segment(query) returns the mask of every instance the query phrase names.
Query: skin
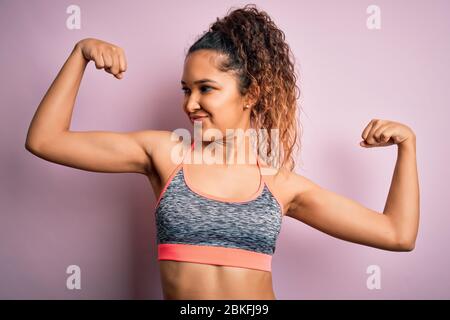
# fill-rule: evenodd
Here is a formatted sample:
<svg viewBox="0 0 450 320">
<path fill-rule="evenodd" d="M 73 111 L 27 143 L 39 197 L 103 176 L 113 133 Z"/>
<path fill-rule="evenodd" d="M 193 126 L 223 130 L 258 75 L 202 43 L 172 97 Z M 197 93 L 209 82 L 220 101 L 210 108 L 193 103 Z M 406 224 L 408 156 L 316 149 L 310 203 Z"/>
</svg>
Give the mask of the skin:
<svg viewBox="0 0 450 320">
<path fill-rule="evenodd" d="M 179 163 L 174 162 L 170 155 L 177 144 L 172 139 L 172 133 L 168 131 L 146 130 L 127 132 L 94 131 L 78 132 L 70 130 L 70 124 L 77 93 L 87 64 L 93 60 L 97 69 L 103 69 L 119 80 L 123 81 L 127 66 L 124 50 L 114 45 L 97 39 L 88 38 L 78 42 L 41 101 L 30 124 L 25 145 L 26 150 L 43 159 L 59 164 L 93 172 L 130 172 L 144 174 L 151 184 L 155 197 L 159 197 L 173 170 Z M 419 188 L 416 157 L 416 137 L 411 128 L 398 122 L 373 118 L 363 130 L 360 146 L 366 148 L 397 146 L 397 158 L 389 192 L 383 212 L 377 212 L 366 207 L 353 200 L 328 190 L 301 175 L 281 167 L 279 176 L 264 176 L 264 180 L 283 208 L 283 215 L 307 224 L 336 238 L 367 246 L 392 251 L 410 251 L 414 249 L 419 226 Z M 159 261 L 164 299 L 275 299 L 270 272 L 240 268 L 171 261 Z M 256 95 L 240 96 L 235 78 L 231 74 L 218 71 L 214 65 L 220 57 L 211 52 L 199 51 L 186 58 L 182 79 L 189 90 L 184 100 L 183 109 L 186 113 L 203 113 L 210 117 L 202 123 L 208 128 L 214 128 L 222 132 L 227 128 L 248 128 L 250 124 L 248 106 L 252 107 Z M 259 173 L 255 163 L 232 165 L 226 163 L 212 164 L 199 163 L 183 164 L 191 187 L 202 192 L 224 198 L 247 198 L 257 190 Z M 223 153 L 223 159 L 230 159 L 243 149 L 251 160 L 252 153 L 247 141 L 231 145 L 231 153 Z M 228 142 L 226 138 L 212 142 L 205 134 L 200 149 L 188 154 L 188 160 L 212 143 L 222 147 Z M 218 82 L 214 90 L 202 88 L 193 82 L 205 78 L 212 78 Z"/>
</svg>

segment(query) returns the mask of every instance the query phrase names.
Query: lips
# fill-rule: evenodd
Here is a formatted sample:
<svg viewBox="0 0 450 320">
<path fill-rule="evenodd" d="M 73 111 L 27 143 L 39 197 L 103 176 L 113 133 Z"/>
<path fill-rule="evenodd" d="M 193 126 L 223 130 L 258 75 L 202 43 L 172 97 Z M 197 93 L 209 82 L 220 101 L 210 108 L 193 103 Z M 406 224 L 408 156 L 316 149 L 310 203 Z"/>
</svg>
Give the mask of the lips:
<svg viewBox="0 0 450 320">
<path fill-rule="evenodd" d="M 209 117 L 207 116 L 190 116 L 190 118 L 192 121 L 199 120 Z"/>
</svg>

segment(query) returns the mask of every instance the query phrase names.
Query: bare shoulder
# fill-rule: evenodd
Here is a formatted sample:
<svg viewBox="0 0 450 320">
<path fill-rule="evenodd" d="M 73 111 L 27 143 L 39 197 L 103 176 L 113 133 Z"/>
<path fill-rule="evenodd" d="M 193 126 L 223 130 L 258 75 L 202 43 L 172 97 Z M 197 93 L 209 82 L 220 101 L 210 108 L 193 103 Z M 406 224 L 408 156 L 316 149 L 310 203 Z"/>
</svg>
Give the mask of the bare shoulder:
<svg viewBox="0 0 450 320">
<path fill-rule="evenodd" d="M 136 131 L 129 133 L 139 144 L 146 152 L 150 156 L 156 152 L 157 152 L 159 148 L 164 147 L 169 143 L 172 135 L 172 131 L 160 130 L 139 130 L 141 131 Z"/>
<path fill-rule="evenodd" d="M 155 184 L 164 182 L 176 166 L 180 164 L 183 156 L 191 144 L 192 139 L 182 140 L 186 138 L 171 131 L 161 130 L 146 130 L 136 133 L 136 138 L 145 150 L 148 156 L 147 175 Z"/>
<path fill-rule="evenodd" d="M 170 153 L 174 146 L 179 145 L 179 135 L 171 131 L 163 130 L 142 130 L 130 133 L 135 140 L 143 149 L 148 156 L 147 173 L 160 173 L 161 171 L 159 167 L 169 159 L 170 159 Z"/>
</svg>

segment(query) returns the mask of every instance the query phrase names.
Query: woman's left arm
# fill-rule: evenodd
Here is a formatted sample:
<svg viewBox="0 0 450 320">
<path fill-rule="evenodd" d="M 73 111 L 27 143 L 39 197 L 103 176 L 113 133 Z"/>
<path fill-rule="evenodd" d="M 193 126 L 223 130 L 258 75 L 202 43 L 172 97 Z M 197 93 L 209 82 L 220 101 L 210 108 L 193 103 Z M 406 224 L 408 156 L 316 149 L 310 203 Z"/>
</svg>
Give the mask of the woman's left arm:
<svg viewBox="0 0 450 320">
<path fill-rule="evenodd" d="M 363 141 L 359 145 L 367 148 L 387 146 L 395 144 L 398 146 L 398 156 L 387 200 L 383 213 L 376 212 L 363 206 L 357 202 L 320 187 L 309 179 L 296 174 L 292 174 L 286 186 L 296 191 L 288 208 L 286 215 L 303 222 L 334 237 L 361 244 L 391 251 L 410 251 L 414 249 L 419 226 L 419 187 L 416 160 L 416 138 L 414 132 L 407 126 L 393 121 L 374 119 L 367 125 L 362 134 Z"/>
</svg>

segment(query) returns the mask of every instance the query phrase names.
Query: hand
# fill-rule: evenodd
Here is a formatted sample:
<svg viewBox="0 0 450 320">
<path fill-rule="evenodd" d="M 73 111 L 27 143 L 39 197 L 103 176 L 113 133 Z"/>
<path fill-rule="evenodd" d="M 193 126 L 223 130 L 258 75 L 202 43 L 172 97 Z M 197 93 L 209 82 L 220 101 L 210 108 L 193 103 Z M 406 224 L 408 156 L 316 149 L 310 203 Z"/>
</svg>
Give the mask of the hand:
<svg viewBox="0 0 450 320">
<path fill-rule="evenodd" d="M 123 74 L 127 68 L 127 64 L 125 54 L 123 49 L 117 46 L 107 42 L 100 40 L 92 38 L 87 38 L 80 41 L 75 46 L 80 49 L 84 57 L 88 61 L 93 60 L 95 63 L 97 69 L 101 69 L 104 68 L 106 72 L 113 74 L 116 78 L 121 79 L 123 78 Z"/>
<path fill-rule="evenodd" d="M 411 141 L 415 139 L 415 135 L 413 131 L 407 126 L 403 124 L 396 122 L 387 120 L 373 119 L 365 128 L 362 134 L 363 141 L 360 142 L 360 146 L 369 148 L 374 147 L 378 147 L 387 146 L 395 144 L 399 145 L 405 143 L 406 140 Z"/>
</svg>

